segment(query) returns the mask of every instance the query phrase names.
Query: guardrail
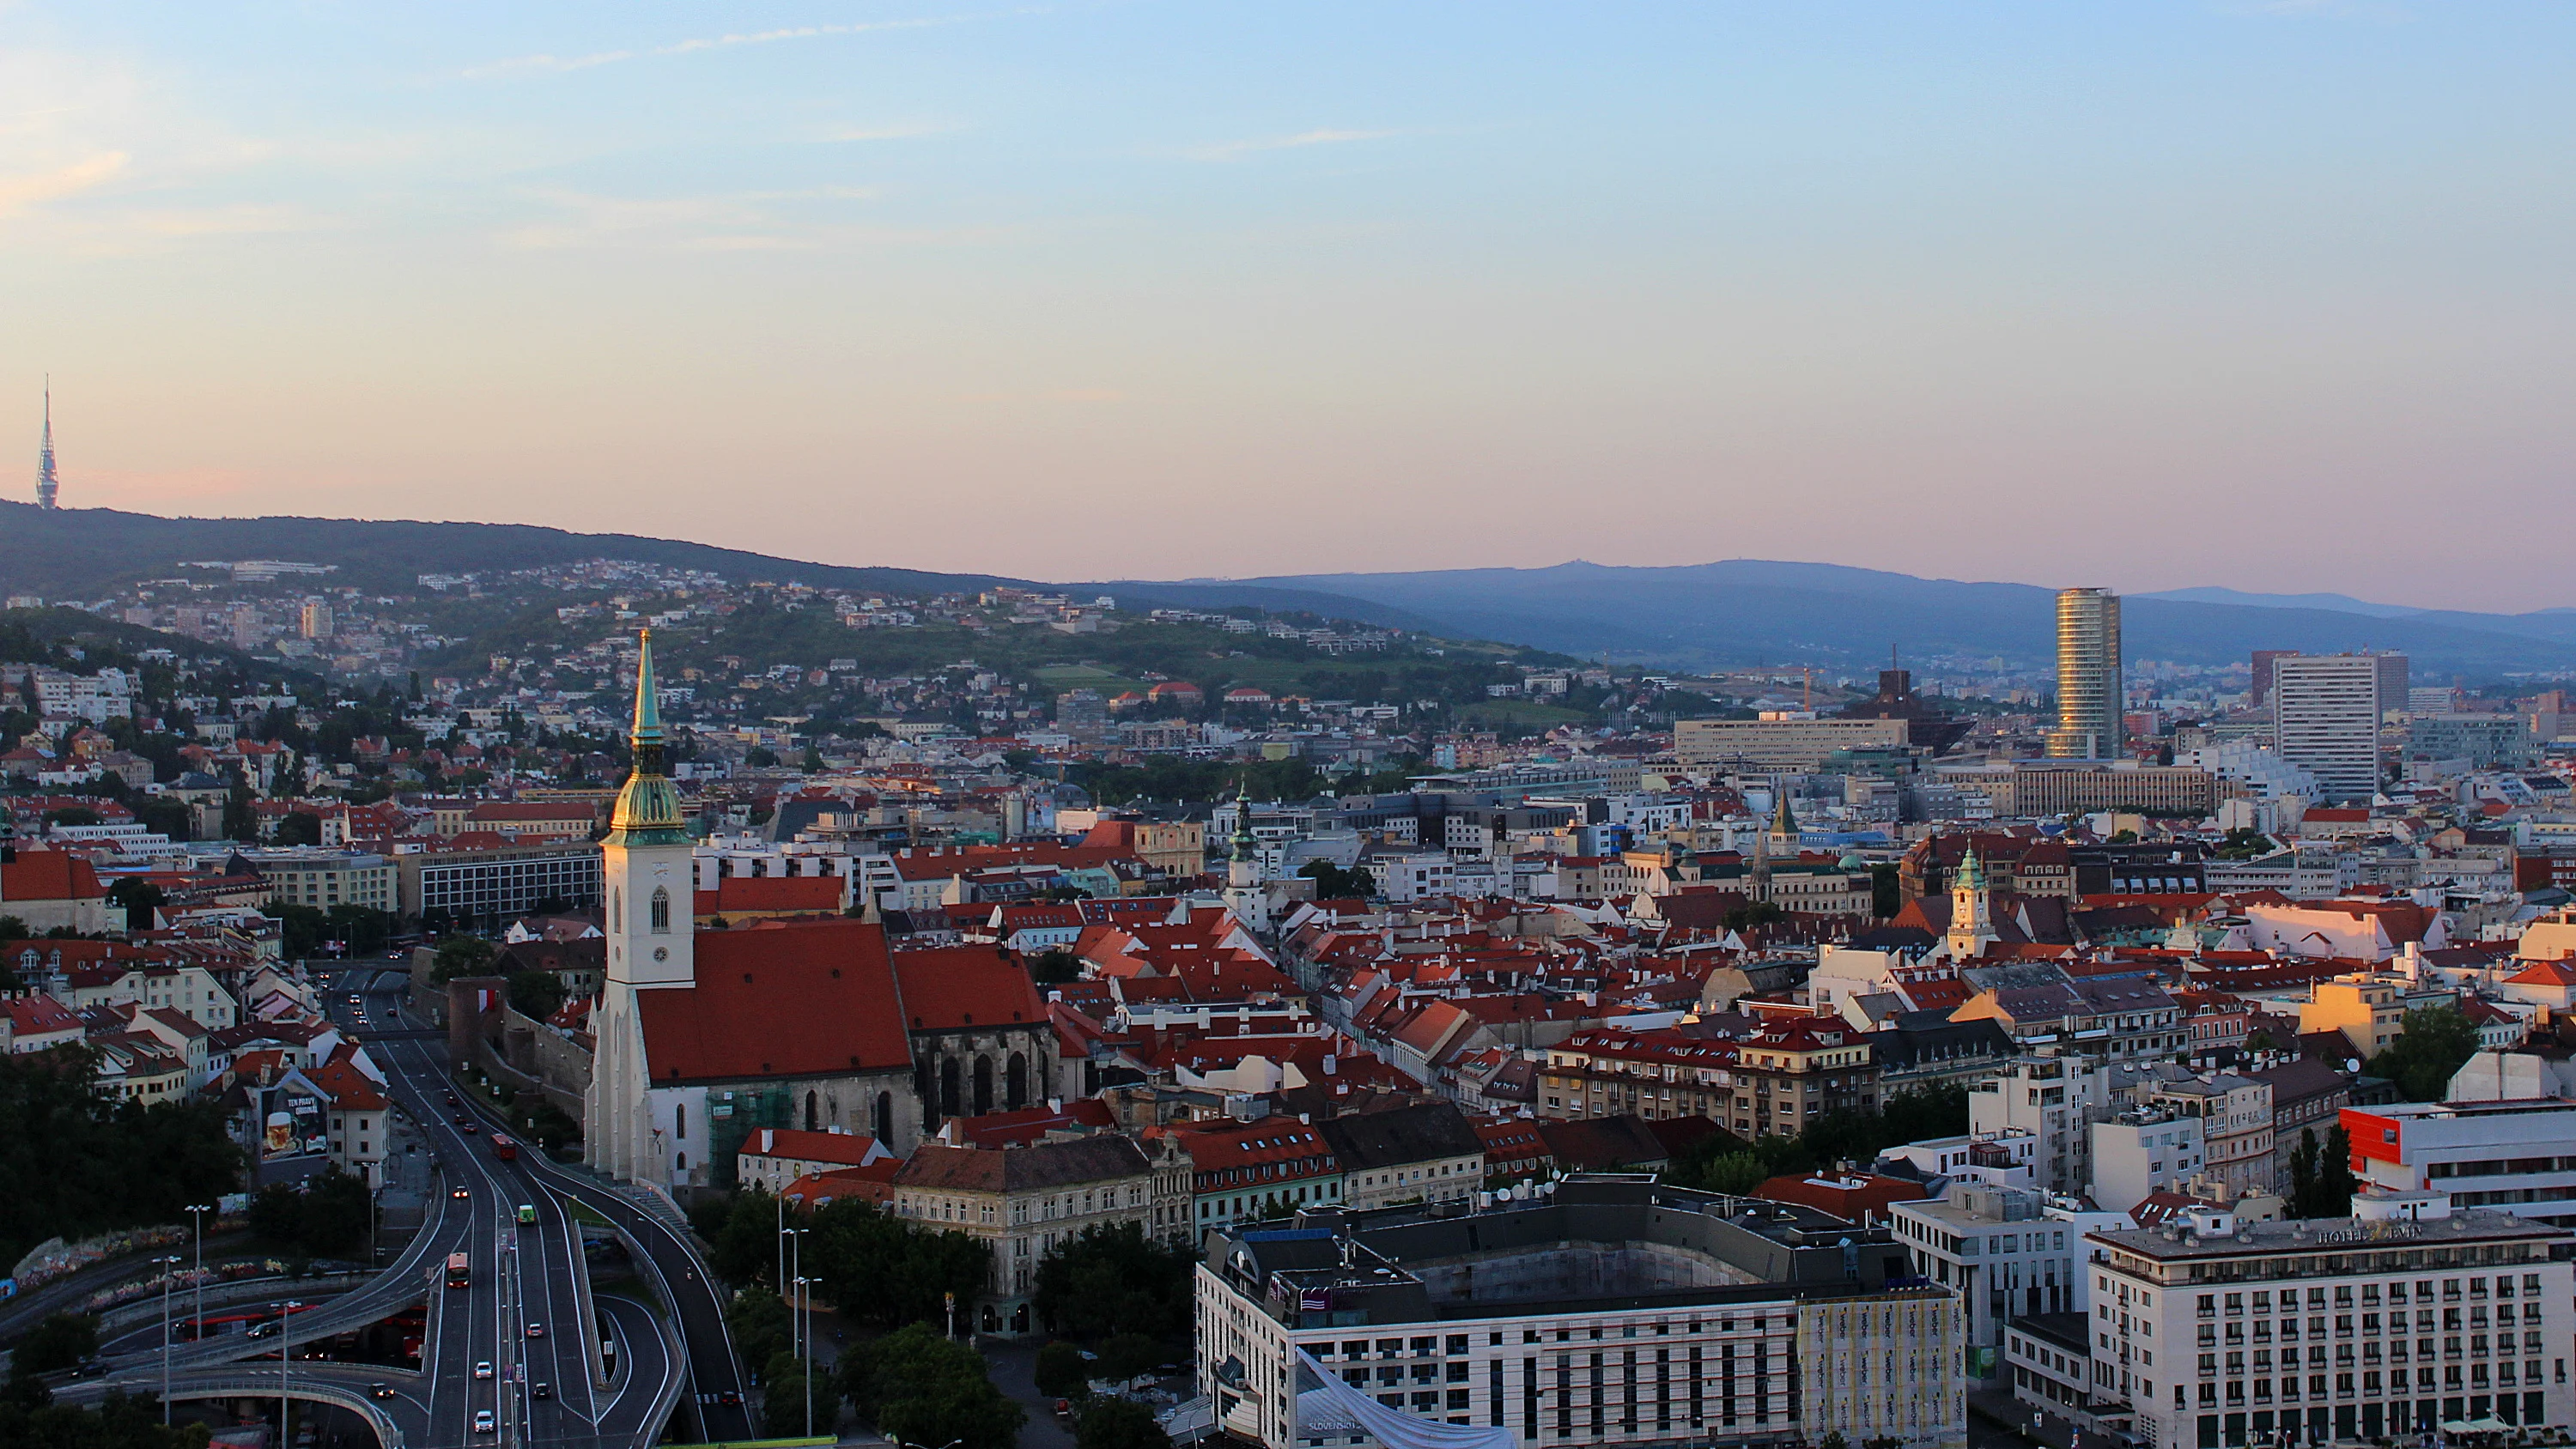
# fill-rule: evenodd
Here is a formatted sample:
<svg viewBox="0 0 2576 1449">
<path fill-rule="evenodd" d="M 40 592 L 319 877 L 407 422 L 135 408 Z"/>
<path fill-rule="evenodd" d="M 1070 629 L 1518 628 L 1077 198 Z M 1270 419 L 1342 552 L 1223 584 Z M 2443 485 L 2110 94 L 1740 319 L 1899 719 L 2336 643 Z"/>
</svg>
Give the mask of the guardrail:
<svg viewBox="0 0 2576 1449">
<path fill-rule="evenodd" d="M 344 1293 L 373 1281 L 377 1274 L 366 1272 L 308 1275 L 300 1278 L 284 1275 L 228 1280 L 205 1287 L 202 1302 L 208 1308 L 269 1299 L 286 1290 L 298 1295 Z M 117 1331 L 134 1324 L 158 1320 L 163 1307 L 158 1293 L 101 1313 L 98 1325 L 103 1332 Z M 175 1320 L 193 1315 L 198 1291 L 185 1285 L 171 1289 L 171 1311 Z"/>
</svg>

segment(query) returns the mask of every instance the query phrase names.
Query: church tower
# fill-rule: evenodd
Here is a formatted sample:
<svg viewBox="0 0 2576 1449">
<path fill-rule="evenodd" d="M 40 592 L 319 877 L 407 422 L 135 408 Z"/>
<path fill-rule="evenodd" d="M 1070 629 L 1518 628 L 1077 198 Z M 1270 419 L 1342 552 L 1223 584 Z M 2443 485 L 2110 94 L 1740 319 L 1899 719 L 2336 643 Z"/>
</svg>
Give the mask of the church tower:
<svg viewBox="0 0 2576 1449">
<path fill-rule="evenodd" d="M 1946 937 L 1949 954 L 1955 962 L 1975 958 L 1998 939 L 1993 925 L 1992 893 L 1982 865 L 1971 844 L 1966 853 L 1952 885 L 1950 918 Z"/>
<path fill-rule="evenodd" d="M 633 769 L 616 800 L 609 833 L 602 842 L 603 893 L 606 908 L 607 974 L 593 1023 L 597 1052 L 585 1113 L 585 1153 L 589 1163 L 620 1179 L 663 1180 L 646 1095 L 650 1077 L 637 999 L 642 992 L 693 988 L 693 846 L 684 824 L 677 791 L 665 773 L 664 743 L 648 628 L 640 637 L 632 733 Z"/>
<path fill-rule="evenodd" d="M 1223 898 L 1230 912 L 1246 926 L 1257 931 L 1268 927 L 1266 906 L 1261 891 L 1262 870 L 1258 855 L 1258 843 L 1251 830 L 1248 784 L 1238 784 L 1237 823 L 1232 836 L 1227 871 L 1227 882 Z"/>
</svg>

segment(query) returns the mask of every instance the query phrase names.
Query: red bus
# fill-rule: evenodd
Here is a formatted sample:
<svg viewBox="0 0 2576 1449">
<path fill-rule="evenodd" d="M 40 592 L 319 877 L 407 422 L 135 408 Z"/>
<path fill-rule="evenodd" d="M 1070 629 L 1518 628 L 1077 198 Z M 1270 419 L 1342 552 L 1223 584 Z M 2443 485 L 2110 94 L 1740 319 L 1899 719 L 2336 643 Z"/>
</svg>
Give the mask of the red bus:
<svg viewBox="0 0 2576 1449">
<path fill-rule="evenodd" d="M 496 1132 L 490 1135 L 490 1145 L 495 1157 L 502 1160 L 511 1160 L 515 1158 L 517 1150 L 515 1142 L 507 1136 Z"/>
<path fill-rule="evenodd" d="M 446 1285 L 450 1290 L 470 1287 L 470 1270 L 468 1254 L 461 1251 L 450 1254 L 446 1263 Z"/>
</svg>

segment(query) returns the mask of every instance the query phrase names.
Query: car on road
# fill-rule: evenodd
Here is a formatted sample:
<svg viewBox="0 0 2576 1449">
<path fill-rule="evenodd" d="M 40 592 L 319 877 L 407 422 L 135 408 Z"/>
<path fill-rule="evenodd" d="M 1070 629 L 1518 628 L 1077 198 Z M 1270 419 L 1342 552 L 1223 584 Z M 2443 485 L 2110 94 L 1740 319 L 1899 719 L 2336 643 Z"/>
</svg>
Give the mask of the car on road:
<svg viewBox="0 0 2576 1449">
<path fill-rule="evenodd" d="M 531 1322 L 525 1326 L 525 1336 L 530 1339 L 539 1339 L 545 1336 L 545 1329 L 543 1323 Z"/>
<path fill-rule="evenodd" d="M 452 1190 L 451 1197 L 460 1200 L 470 1199 L 470 1193 L 467 1187 L 461 1185 Z"/>
<path fill-rule="evenodd" d="M 376 1381 L 367 1386 L 371 1397 L 380 1400 L 394 1398 L 394 1391 L 388 1382 Z"/>
<path fill-rule="evenodd" d="M 492 1410 L 476 1410 L 473 1420 L 473 1432 L 477 1434 L 491 1434 L 496 1432 L 495 1414 Z"/>
<path fill-rule="evenodd" d="M 730 1407 L 737 1407 L 743 1404 L 743 1397 L 739 1391 L 728 1390 L 720 1392 L 715 1395 L 715 1401 L 720 1405 Z"/>
<path fill-rule="evenodd" d="M 531 1388 L 532 1397 L 539 1399 L 548 1399 L 552 1397 L 551 1384 L 546 1381 L 536 1381 Z"/>
<path fill-rule="evenodd" d="M 462 1128 L 463 1132 L 468 1135 L 479 1135 L 479 1124 L 469 1121 L 464 1121 Z"/>
<path fill-rule="evenodd" d="M 475 1365 L 471 1376 L 477 1380 L 488 1380 L 494 1377 L 493 1365 L 488 1361 L 478 1361 Z"/>
</svg>

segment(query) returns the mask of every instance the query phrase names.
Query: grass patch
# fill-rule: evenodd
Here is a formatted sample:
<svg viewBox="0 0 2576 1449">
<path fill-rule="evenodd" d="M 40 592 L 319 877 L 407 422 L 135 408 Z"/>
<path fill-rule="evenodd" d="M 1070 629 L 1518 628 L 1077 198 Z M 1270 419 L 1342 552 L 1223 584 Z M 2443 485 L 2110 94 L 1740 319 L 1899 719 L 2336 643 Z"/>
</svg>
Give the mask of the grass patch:
<svg viewBox="0 0 2576 1449">
<path fill-rule="evenodd" d="M 573 1222 L 613 1230 L 615 1225 L 608 1217 L 581 1199 L 565 1195 L 563 1202 L 567 1215 Z"/>
<path fill-rule="evenodd" d="M 1471 725 L 1482 722 L 1540 725 L 1578 724 L 1588 722 L 1590 717 L 1582 712 L 1527 700 L 1494 699 L 1460 707 L 1461 724 Z"/>
<path fill-rule="evenodd" d="M 670 1318 L 669 1310 L 652 1288 L 640 1275 L 604 1280 L 594 1278 L 593 1297 L 618 1297 L 641 1304 L 658 1317 L 666 1320 Z"/>
</svg>

